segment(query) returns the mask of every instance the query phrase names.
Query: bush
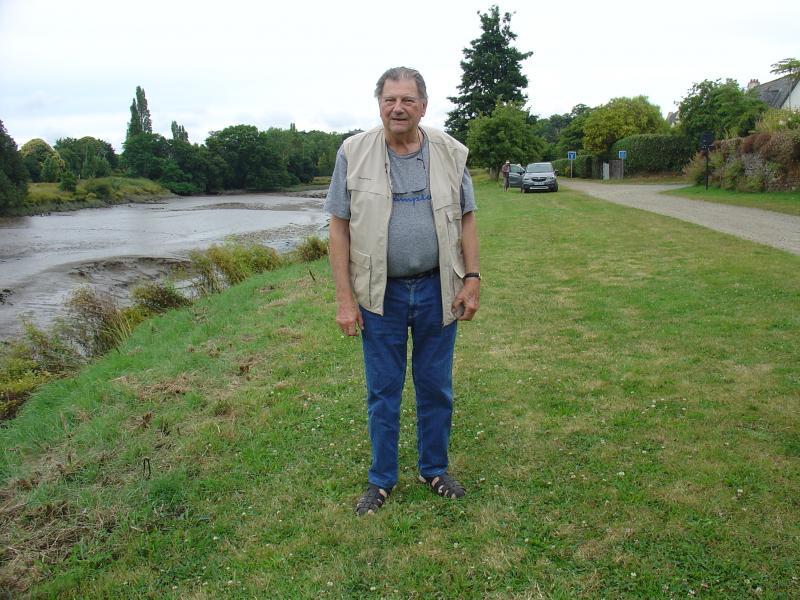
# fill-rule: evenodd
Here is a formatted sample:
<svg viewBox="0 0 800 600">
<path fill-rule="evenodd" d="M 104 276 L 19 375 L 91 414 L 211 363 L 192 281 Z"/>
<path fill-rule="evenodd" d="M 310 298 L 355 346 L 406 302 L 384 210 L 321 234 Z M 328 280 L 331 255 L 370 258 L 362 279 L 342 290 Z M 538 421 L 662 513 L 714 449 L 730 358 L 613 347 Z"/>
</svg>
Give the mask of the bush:
<svg viewBox="0 0 800 600">
<path fill-rule="evenodd" d="M 145 283 L 135 287 L 131 293 L 131 298 L 134 302 L 136 306 L 140 307 L 146 314 L 157 314 L 161 313 L 190 304 L 190 300 L 180 293 L 172 282 L 165 282 L 155 281 Z"/>
<path fill-rule="evenodd" d="M 220 292 L 224 286 L 215 266 L 207 254 L 201 251 L 194 250 L 189 253 L 189 259 L 191 263 L 192 269 L 196 274 L 196 278 L 194 281 L 194 287 L 198 295 L 206 295 Z"/>
<path fill-rule="evenodd" d="M 619 140 L 612 146 L 611 151 L 612 156 L 616 157 L 621 149 L 627 151 L 627 157 L 625 161 L 625 172 L 631 174 L 644 173 L 681 172 L 690 161 L 696 150 L 695 146 L 690 139 L 684 136 L 671 134 L 637 134 Z"/>
<path fill-rule="evenodd" d="M 100 356 L 117 346 L 130 335 L 132 326 L 113 298 L 108 294 L 98 292 L 89 287 L 80 287 L 73 292 L 66 302 L 68 318 L 65 322 L 67 329 L 67 334 L 83 351 L 86 356 L 93 357 Z"/>
<path fill-rule="evenodd" d="M 800 110 L 787 108 L 781 109 L 770 108 L 765 112 L 760 121 L 757 122 L 755 129 L 757 133 L 775 133 L 779 131 L 800 129 Z"/>
<path fill-rule="evenodd" d="M 190 258 L 193 267 L 198 276 L 195 287 L 200 295 L 222 291 L 225 281 L 230 285 L 238 284 L 254 274 L 279 268 L 282 264 L 281 258 L 274 249 L 258 244 L 246 244 L 233 243 L 222 246 L 214 245 L 204 252 L 195 251 L 190 253 Z"/>
<path fill-rule="evenodd" d="M 771 135 L 770 139 L 763 147 L 761 151 L 765 159 L 773 161 L 783 166 L 788 170 L 790 164 L 800 162 L 800 129 L 795 130 L 783 130 Z"/>
<path fill-rule="evenodd" d="M 23 320 L 23 333 L 17 349 L 17 355 L 34 363 L 37 371 L 57 375 L 67 374 L 75 370 L 82 362 L 81 356 L 60 331 L 58 322 L 52 330 L 48 331 L 40 329 L 28 320 Z"/>
<path fill-rule="evenodd" d="M 745 173 L 743 162 L 738 159 L 727 162 L 722 171 L 721 178 L 721 188 L 728 190 L 733 190 L 737 189 L 738 183 L 738 179 Z"/>
<path fill-rule="evenodd" d="M 77 179 L 75 175 L 69 170 L 65 170 L 61 175 L 59 181 L 59 190 L 67 192 L 75 192 L 77 188 Z"/>
<path fill-rule="evenodd" d="M 690 181 L 698 185 L 705 184 L 706 172 L 706 158 L 704 154 L 698 151 L 684 168 L 683 172 Z M 709 160 L 709 171 L 711 171 L 710 162 L 710 157 Z"/>
<path fill-rule="evenodd" d="M 312 262 L 328 255 L 328 244 L 326 240 L 323 240 L 316 236 L 311 236 L 304 239 L 296 248 L 294 252 L 298 259 L 302 262 Z"/>
<path fill-rule="evenodd" d="M 113 189 L 111 184 L 108 180 L 90 179 L 85 182 L 83 187 L 87 194 L 87 198 L 93 193 L 95 198 L 106 199 L 111 199 L 113 194 Z"/>
</svg>

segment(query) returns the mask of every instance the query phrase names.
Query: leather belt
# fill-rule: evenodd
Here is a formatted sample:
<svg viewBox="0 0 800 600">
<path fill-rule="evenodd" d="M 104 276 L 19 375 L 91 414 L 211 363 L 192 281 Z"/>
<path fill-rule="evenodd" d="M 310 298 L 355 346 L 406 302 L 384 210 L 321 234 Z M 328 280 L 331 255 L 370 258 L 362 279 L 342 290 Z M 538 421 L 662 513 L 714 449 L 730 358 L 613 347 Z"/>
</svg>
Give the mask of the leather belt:
<svg viewBox="0 0 800 600">
<path fill-rule="evenodd" d="M 439 273 L 439 266 L 434 268 L 426 271 L 411 275 L 397 277 L 393 277 L 390 279 L 419 279 L 431 276 Z"/>
</svg>

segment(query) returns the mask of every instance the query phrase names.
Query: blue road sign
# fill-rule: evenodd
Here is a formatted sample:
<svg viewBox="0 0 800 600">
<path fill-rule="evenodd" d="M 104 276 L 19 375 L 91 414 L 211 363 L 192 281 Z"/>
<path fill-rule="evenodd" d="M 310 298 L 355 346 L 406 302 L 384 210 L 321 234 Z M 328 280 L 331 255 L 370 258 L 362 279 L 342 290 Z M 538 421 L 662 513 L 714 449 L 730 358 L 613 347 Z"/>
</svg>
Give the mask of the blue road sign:
<svg viewBox="0 0 800 600">
<path fill-rule="evenodd" d="M 620 150 L 618 153 L 619 159 L 625 160 L 627 157 L 627 151 L 623 150 Z"/>
<path fill-rule="evenodd" d="M 576 151 L 568 151 L 567 156 L 568 160 L 575 160 L 576 158 Z"/>
</svg>

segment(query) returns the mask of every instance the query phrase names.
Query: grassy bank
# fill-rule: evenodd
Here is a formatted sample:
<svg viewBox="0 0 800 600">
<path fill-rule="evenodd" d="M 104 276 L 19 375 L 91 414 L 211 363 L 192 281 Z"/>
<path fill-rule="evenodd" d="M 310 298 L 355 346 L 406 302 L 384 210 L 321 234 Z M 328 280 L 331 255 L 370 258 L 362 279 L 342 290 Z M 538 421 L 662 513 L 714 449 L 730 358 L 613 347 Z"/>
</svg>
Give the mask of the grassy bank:
<svg viewBox="0 0 800 600">
<path fill-rule="evenodd" d="M 657 215 L 613 205 L 571 192 L 531 196 L 503 194 L 493 182 L 477 182 L 483 274 L 482 308 L 476 321 L 460 326 L 455 368 L 456 403 L 450 467 L 468 487 L 468 496 L 457 503 L 436 497 L 415 482 L 414 396 L 406 397 L 401 436 L 401 481 L 384 509 L 372 518 L 356 519 L 351 510 L 364 485 L 369 458 L 359 340 L 342 338 L 334 324 L 334 292 L 325 260 L 259 275 L 227 291 L 141 325 L 123 346 L 75 378 L 47 385 L 0 434 L 0 589 L 30 590 L 34 597 L 283 598 L 514 598 L 793 597 L 799 594 L 800 429 L 797 417 L 800 381 L 800 258 Z"/>
<path fill-rule="evenodd" d="M 739 192 L 714 188 L 705 189 L 703 184 L 667 192 L 669 194 L 686 198 L 739 206 L 757 208 L 794 215 L 800 215 L 800 191 L 790 192 L 769 192 L 753 193 Z"/>
<path fill-rule="evenodd" d="M 60 190 L 58 183 L 29 183 L 28 195 L 23 206 L 14 212 L 20 215 L 38 214 L 54 211 L 76 210 L 84 208 L 101 207 L 129 201 L 144 201 L 173 196 L 171 192 L 157 183 L 149 179 L 112 176 L 79 181 L 74 192 Z"/>
</svg>

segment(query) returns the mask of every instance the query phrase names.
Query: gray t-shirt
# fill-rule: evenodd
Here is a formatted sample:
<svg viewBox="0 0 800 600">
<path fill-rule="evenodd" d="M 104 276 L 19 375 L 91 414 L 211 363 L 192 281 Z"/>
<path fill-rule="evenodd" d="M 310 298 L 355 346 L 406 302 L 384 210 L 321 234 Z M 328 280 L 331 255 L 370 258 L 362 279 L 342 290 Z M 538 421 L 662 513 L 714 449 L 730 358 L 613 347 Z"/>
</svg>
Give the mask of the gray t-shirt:
<svg viewBox="0 0 800 600">
<path fill-rule="evenodd" d="M 429 184 L 429 149 L 426 137 L 420 150 L 408 155 L 398 155 L 389 148 L 390 173 L 393 202 L 389 225 L 387 267 L 389 277 L 404 277 L 427 271 L 438 266 L 438 247 Z M 325 204 L 325 210 L 333 215 L 346 220 L 350 220 L 350 196 L 346 183 L 347 161 L 341 147 L 337 154 L 336 162 Z M 476 210 L 473 185 L 468 171 L 465 167 L 461 187 L 461 200 L 462 214 Z"/>
</svg>

